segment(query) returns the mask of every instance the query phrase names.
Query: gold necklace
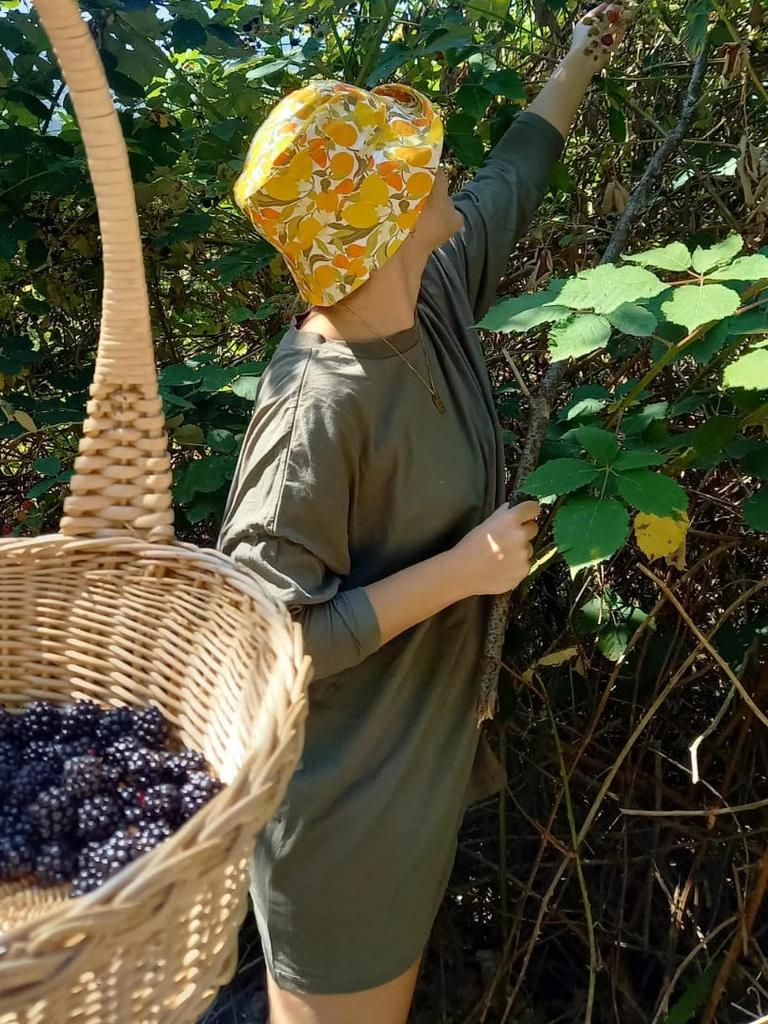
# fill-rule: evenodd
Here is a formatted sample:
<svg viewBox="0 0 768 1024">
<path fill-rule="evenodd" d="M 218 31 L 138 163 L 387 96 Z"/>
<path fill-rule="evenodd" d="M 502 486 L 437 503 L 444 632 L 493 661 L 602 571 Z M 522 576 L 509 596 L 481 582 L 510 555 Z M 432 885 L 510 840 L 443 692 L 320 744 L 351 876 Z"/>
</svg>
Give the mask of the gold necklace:
<svg viewBox="0 0 768 1024">
<path fill-rule="evenodd" d="M 434 382 L 426 346 L 424 342 L 421 326 L 418 316 L 414 314 L 418 337 L 424 356 L 428 377 L 428 382 L 398 348 L 387 338 L 379 334 L 349 306 L 342 302 L 338 304 L 353 315 L 364 328 L 386 343 L 406 364 L 419 380 L 431 396 L 432 401 L 436 408 L 441 414 L 445 414 L 447 410 L 442 398 Z"/>
</svg>

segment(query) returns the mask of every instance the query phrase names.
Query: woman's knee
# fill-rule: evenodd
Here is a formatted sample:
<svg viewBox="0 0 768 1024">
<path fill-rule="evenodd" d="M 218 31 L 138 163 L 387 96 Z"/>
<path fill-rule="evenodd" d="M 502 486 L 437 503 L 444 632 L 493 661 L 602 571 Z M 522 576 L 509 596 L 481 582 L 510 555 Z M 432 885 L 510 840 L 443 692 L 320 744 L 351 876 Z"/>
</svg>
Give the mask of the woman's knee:
<svg viewBox="0 0 768 1024">
<path fill-rule="evenodd" d="M 295 993 L 280 988 L 272 977 L 268 977 L 268 987 L 270 1010 L 269 1024 L 406 1024 L 418 973 L 419 960 L 400 976 L 380 986 L 360 992 L 336 995 L 319 995 Z"/>
</svg>

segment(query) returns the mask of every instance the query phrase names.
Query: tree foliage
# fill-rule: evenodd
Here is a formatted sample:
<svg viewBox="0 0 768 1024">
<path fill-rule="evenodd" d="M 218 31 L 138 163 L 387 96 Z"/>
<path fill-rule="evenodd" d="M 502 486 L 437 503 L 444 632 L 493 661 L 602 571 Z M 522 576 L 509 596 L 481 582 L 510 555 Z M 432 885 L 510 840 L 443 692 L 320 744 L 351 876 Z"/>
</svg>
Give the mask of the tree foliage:
<svg viewBox="0 0 768 1024">
<path fill-rule="evenodd" d="M 743 903 L 760 832 L 751 818 L 696 820 L 687 830 L 671 819 L 620 819 L 605 807 L 746 805 L 765 790 L 765 724 L 748 717 L 729 671 L 765 706 L 766 606 L 758 581 L 768 573 L 768 104 L 762 0 L 644 0 L 628 43 L 615 65 L 595 81 L 533 230 L 514 253 L 500 299 L 481 324 L 512 471 L 523 454 L 538 385 L 552 360 L 568 360 L 567 380 L 553 405 L 539 462 L 523 486 L 547 504 L 533 587 L 507 641 L 498 745 L 506 753 L 515 805 L 502 806 L 502 831 L 486 811 L 472 819 L 481 839 L 460 849 L 458 916 L 469 948 L 498 951 L 472 974 L 455 959 L 450 1002 L 457 1020 L 551 1020 L 738 1021 L 720 997 L 727 984 L 743 1002 L 750 990 L 750 961 L 723 976 L 722 941 L 741 943 Z M 261 374 L 298 303 L 283 264 L 234 209 L 230 191 L 254 129 L 277 99 L 313 75 L 365 84 L 405 80 L 440 102 L 446 118 L 446 166 L 455 185 L 474 172 L 565 51 L 576 7 L 559 0 L 367 0 L 355 3 L 218 0 L 87 0 L 81 5 L 99 47 L 128 146 L 141 224 L 161 387 L 171 440 L 178 533 L 183 539 L 212 542 Z M 98 226 L 77 123 L 48 44 L 25 0 L 0 0 L 0 523 L 7 534 L 54 530 L 77 445 L 98 333 L 101 278 Z M 703 96 L 688 131 L 617 263 L 596 265 L 648 161 L 677 121 L 693 57 L 709 53 Z M 419 1000 L 424 1019 L 434 1022 L 447 945 Z M 708 790 L 691 783 L 685 746 L 701 734 Z M 744 770 L 728 758 L 735 736 Z M 765 958 L 764 933 L 752 939 Z M 702 936 L 720 935 L 710 951 Z"/>
</svg>

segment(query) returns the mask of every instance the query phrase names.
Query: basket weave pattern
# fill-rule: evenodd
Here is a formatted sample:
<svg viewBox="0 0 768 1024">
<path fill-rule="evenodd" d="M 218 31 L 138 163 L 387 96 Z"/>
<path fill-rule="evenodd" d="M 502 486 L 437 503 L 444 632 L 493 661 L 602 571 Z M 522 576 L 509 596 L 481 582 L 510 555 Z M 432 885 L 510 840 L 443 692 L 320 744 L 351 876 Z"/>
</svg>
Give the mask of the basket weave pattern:
<svg viewBox="0 0 768 1024">
<path fill-rule="evenodd" d="M 0 885 L 0 1024 L 193 1024 L 234 970 L 238 927 L 245 913 L 248 863 L 254 839 L 279 802 L 301 751 L 310 666 L 302 651 L 301 632 L 284 607 L 269 596 L 256 575 L 219 553 L 174 540 L 167 441 L 154 364 L 140 238 L 125 147 L 97 52 L 73 0 L 35 0 L 41 20 L 54 46 L 81 125 L 99 211 L 105 267 L 102 325 L 90 402 L 59 534 L 37 537 L 0 540 L 0 701 L 13 708 L 39 698 L 61 703 L 88 697 L 105 706 L 155 704 L 169 717 L 181 742 L 202 752 L 227 786 L 170 839 L 86 896 L 71 901 L 65 887 L 44 889 L 25 883 Z"/>
</svg>

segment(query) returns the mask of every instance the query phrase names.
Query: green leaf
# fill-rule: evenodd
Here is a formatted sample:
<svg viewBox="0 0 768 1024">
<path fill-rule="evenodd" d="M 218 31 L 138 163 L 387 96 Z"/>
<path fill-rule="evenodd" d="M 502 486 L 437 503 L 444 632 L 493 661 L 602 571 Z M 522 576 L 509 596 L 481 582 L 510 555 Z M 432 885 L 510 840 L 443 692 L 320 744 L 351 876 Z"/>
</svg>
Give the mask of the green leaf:
<svg viewBox="0 0 768 1024">
<path fill-rule="evenodd" d="M 657 319 L 652 313 L 643 307 L 634 303 L 624 303 L 607 314 L 608 319 L 613 326 L 625 334 L 636 337 L 647 337 L 652 335 L 657 326 Z"/>
<path fill-rule="evenodd" d="M 178 471 L 174 488 L 176 500 L 182 503 L 188 503 L 198 492 L 209 493 L 216 491 L 230 480 L 234 467 L 234 456 L 212 455 L 197 459 L 193 459 Z"/>
<path fill-rule="evenodd" d="M 485 152 L 482 137 L 478 134 L 476 120 L 463 111 L 448 118 L 445 125 L 445 139 L 447 144 L 462 163 L 469 168 L 479 167 L 483 160 Z"/>
<path fill-rule="evenodd" d="M 0 335 L 0 373 L 7 375 L 18 374 L 21 370 L 40 362 L 41 354 L 33 348 L 31 340 L 27 337 L 14 335 Z"/>
<path fill-rule="evenodd" d="M 554 192 L 572 193 L 576 191 L 578 186 L 565 165 L 562 161 L 556 161 L 552 168 L 551 179 L 552 188 Z"/>
<path fill-rule="evenodd" d="M 608 313 L 625 303 L 655 296 L 666 290 L 668 286 L 648 270 L 637 266 L 617 266 L 613 264 L 604 264 L 597 267 L 583 271 L 567 281 L 558 296 L 558 303 L 577 309 L 591 309 L 597 313 Z"/>
<path fill-rule="evenodd" d="M 695 429 L 689 437 L 688 442 L 698 454 L 704 457 L 711 457 L 724 451 L 732 441 L 738 432 L 740 423 L 735 418 L 717 414 Z"/>
<path fill-rule="evenodd" d="M 667 461 L 667 456 L 661 454 L 650 449 L 635 449 L 622 452 L 611 467 L 616 472 L 625 471 L 648 467 L 654 465 L 660 465 Z"/>
<path fill-rule="evenodd" d="M 232 390 L 237 396 L 252 402 L 255 401 L 261 377 L 259 376 L 243 375 L 237 377 L 231 384 Z"/>
<path fill-rule="evenodd" d="M 552 330 L 549 335 L 550 351 L 553 359 L 559 361 L 563 359 L 579 357 L 605 347 L 611 335 L 611 326 L 606 318 L 588 313 L 574 317 Z"/>
<path fill-rule="evenodd" d="M 699 1009 L 711 992 L 722 965 L 722 958 L 719 958 L 707 966 L 701 973 L 697 974 L 680 997 L 672 1006 L 668 1014 L 662 1019 L 661 1024 L 690 1024 Z"/>
<path fill-rule="evenodd" d="M 246 73 L 245 78 L 249 81 L 258 80 L 269 76 L 297 63 L 293 58 L 281 58 L 274 60 L 269 60 L 260 63 Z"/>
<path fill-rule="evenodd" d="M 578 495 L 568 500 L 559 510 L 554 519 L 554 539 L 569 566 L 573 570 L 597 563 L 611 556 L 626 542 L 629 531 L 629 516 L 625 507 L 613 499 L 600 499 L 590 496 Z"/>
<path fill-rule="evenodd" d="M 202 445 L 205 441 L 205 436 L 201 427 L 195 424 L 189 423 L 181 426 L 174 431 L 174 435 L 175 440 L 182 444 L 189 445 Z"/>
<path fill-rule="evenodd" d="M 728 265 L 716 270 L 710 275 L 708 279 L 717 280 L 757 281 L 768 278 L 768 256 L 757 253 L 738 258 Z"/>
<path fill-rule="evenodd" d="M 611 399 L 611 393 L 605 388 L 600 385 L 592 384 L 586 384 L 574 389 L 570 399 L 559 414 L 557 418 L 569 421 L 577 419 L 583 416 L 595 415 Z"/>
<path fill-rule="evenodd" d="M 709 18 L 714 9 L 712 0 L 690 0 L 685 9 L 687 22 L 684 33 L 686 44 L 689 51 L 694 56 L 700 54 L 704 46 L 709 28 Z"/>
<path fill-rule="evenodd" d="M 676 288 L 671 298 L 662 304 L 662 310 L 670 322 L 686 327 L 689 333 L 703 324 L 722 319 L 734 313 L 740 306 L 740 298 L 737 292 L 723 285 L 713 284 L 709 285 L 687 285 Z"/>
<path fill-rule="evenodd" d="M 171 29 L 171 37 L 173 48 L 178 52 L 190 49 L 198 50 L 204 47 L 206 40 L 206 31 L 198 21 L 187 18 L 178 18 L 173 23 Z"/>
<path fill-rule="evenodd" d="M 617 662 L 623 658 L 630 640 L 646 619 L 648 615 L 641 609 L 636 607 L 622 611 L 618 621 L 612 621 L 600 631 L 597 642 L 598 647 L 602 654 L 610 661 Z"/>
<path fill-rule="evenodd" d="M 201 378 L 201 371 L 197 368 L 184 364 L 172 364 L 165 367 L 160 371 L 159 378 L 161 385 L 168 386 L 181 386 L 199 383 Z"/>
<path fill-rule="evenodd" d="M 472 0 L 472 3 L 466 7 L 466 15 L 469 20 L 476 21 L 482 17 L 493 19 L 502 19 L 506 18 L 509 8 L 509 0 Z"/>
<path fill-rule="evenodd" d="M 706 249 L 699 247 L 695 249 L 692 258 L 693 269 L 700 274 L 705 274 L 713 268 L 730 261 L 740 252 L 744 244 L 742 237 L 734 233 L 721 242 Z"/>
<path fill-rule="evenodd" d="M 162 248 L 174 242 L 190 241 L 206 233 L 213 223 L 213 218 L 208 213 L 194 212 L 186 212 L 181 215 L 174 227 L 154 239 L 153 244 L 158 248 Z"/>
<path fill-rule="evenodd" d="M 55 457 L 45 457 L 34 460 L 33 467 L 35 471 L 43 476 L 50 477 L 58 475 L 61 470 L 61 461 Z"/>
<path fill-rule="evenodd" d="M 135 99 L 139 99 L 143 98 L 145 90 L 143 86 L 132 78 L 124 74 L 117 70 L 109 71 L 108 78 L 108 82 L 113 91 L 121 98 Z"/>
<path fill-rule="evenodd" d="M 501 69 L 487 76 L 481 83 L 481 87 L 495 96 L 499 96 L 525 103 L 527 96 L 524 84 L 518 73 L 511 69 Z"/>
<path fill-rule="evenodd" d="M 219 41 L 232 48 L 238 48 L 242 45 L 240 38 L 232 28 L 224 24 L 213 23 L 206 25 L 206 32 L 211 35 Z"/>
<path fill-rule="evenodd" d="M 639 253 L 622 256 L 622 260 L 636 263 L 642 266 L 650 266 L 660 269 L 674 271 L 686 271 L 691 265 L 691 254 L 685 245 L 679 242 L 673 242 L 665 246 L 654 248 Z"/>
<path fill-rule="evenodd" d="M 32 485 L 26 493 L 26 497 L 31 499 L 36 498 L 47 492 L 55 487 L 63 484 L 64 482 L 54 477 L 46 477 Z"/>
<path fill-rule="evenodd" d="M 761 390 L 768 389 L 768 349 L 760 348 L 747 353 L 725 368 L 723 376 L 723 383 L 725 387 L 741 388 L 747 390 Z"/>
<path fill-rule="evenodd" d="M 454 98 L 458 107 L 476 120 L 481 120 L 490 102 L 491 96 L 480 86 L 466 81 L 457 91 Z"/>
<path fill-rule="evenodd" d="M 569 309 L 551 302 L 548 291 L 535 294 L 526 294 L 502 301 L 492 308 L 476 326 L 489 330 L 507 332 L 524 332 L 546 322 L 558 321 L 571 315 Z"/>
<path fill-rule="evenodd" d="M 232 432 L 221 428 L 214 428 L 208 432 L 206 440 L 208 445 L 215 451 L 227 454 L 233 453 L 237 447 L 237 442 Z"/>
<path fill-rule="evenodd" d="M 642 512 L 650 513 L 660 516 L 673 516 L 675 512 L 687 510 L 688 504 L 688 497 L 683 487 L 671 478 L 648 469 L 639 469 L 617 474 L 618 488 L 621 495 L 628 503 Z"/>
<path fill-rule="evenodd" d="M 608 108 L 608 117 L 609 133 L 613 141 L 622 144 L 626 141 L 627 135 L 627 127 L 626 118 L 623 111 L 612 105 Z"/>
<path fill-rule="evenodd" d="M 743 517 L 745 521 L 752 529 L 762 531 L 768 531 L 768 487 L 763 487 L 750 497 L 743 501 L 741 507 Z"/>
<path fill-rule="evenodd" d="M 542 498 L 570 493 L 592 482 L 601 473 L 597 467 L 583 460 L 575 458 L 561 458 L 548 461 L 530 473 L 523 482 L 522 487 L 526 492 Z"/>
<path fill-rule="evenodd" d="M 606 467 L 612 465 L 619 453 L 619 446 L 616 436 L 610 431 L 595 426 L 584 426 L 573 431 L 573 435 L 578 442 L 599 465 Z"/>
<path fill-rule="evenodd" d="M 756 478 L 768 481 L 768 444 L 763 444 L 754 448 L 741 458 L 741 467 L 744 474 Z"/>
</svg>

